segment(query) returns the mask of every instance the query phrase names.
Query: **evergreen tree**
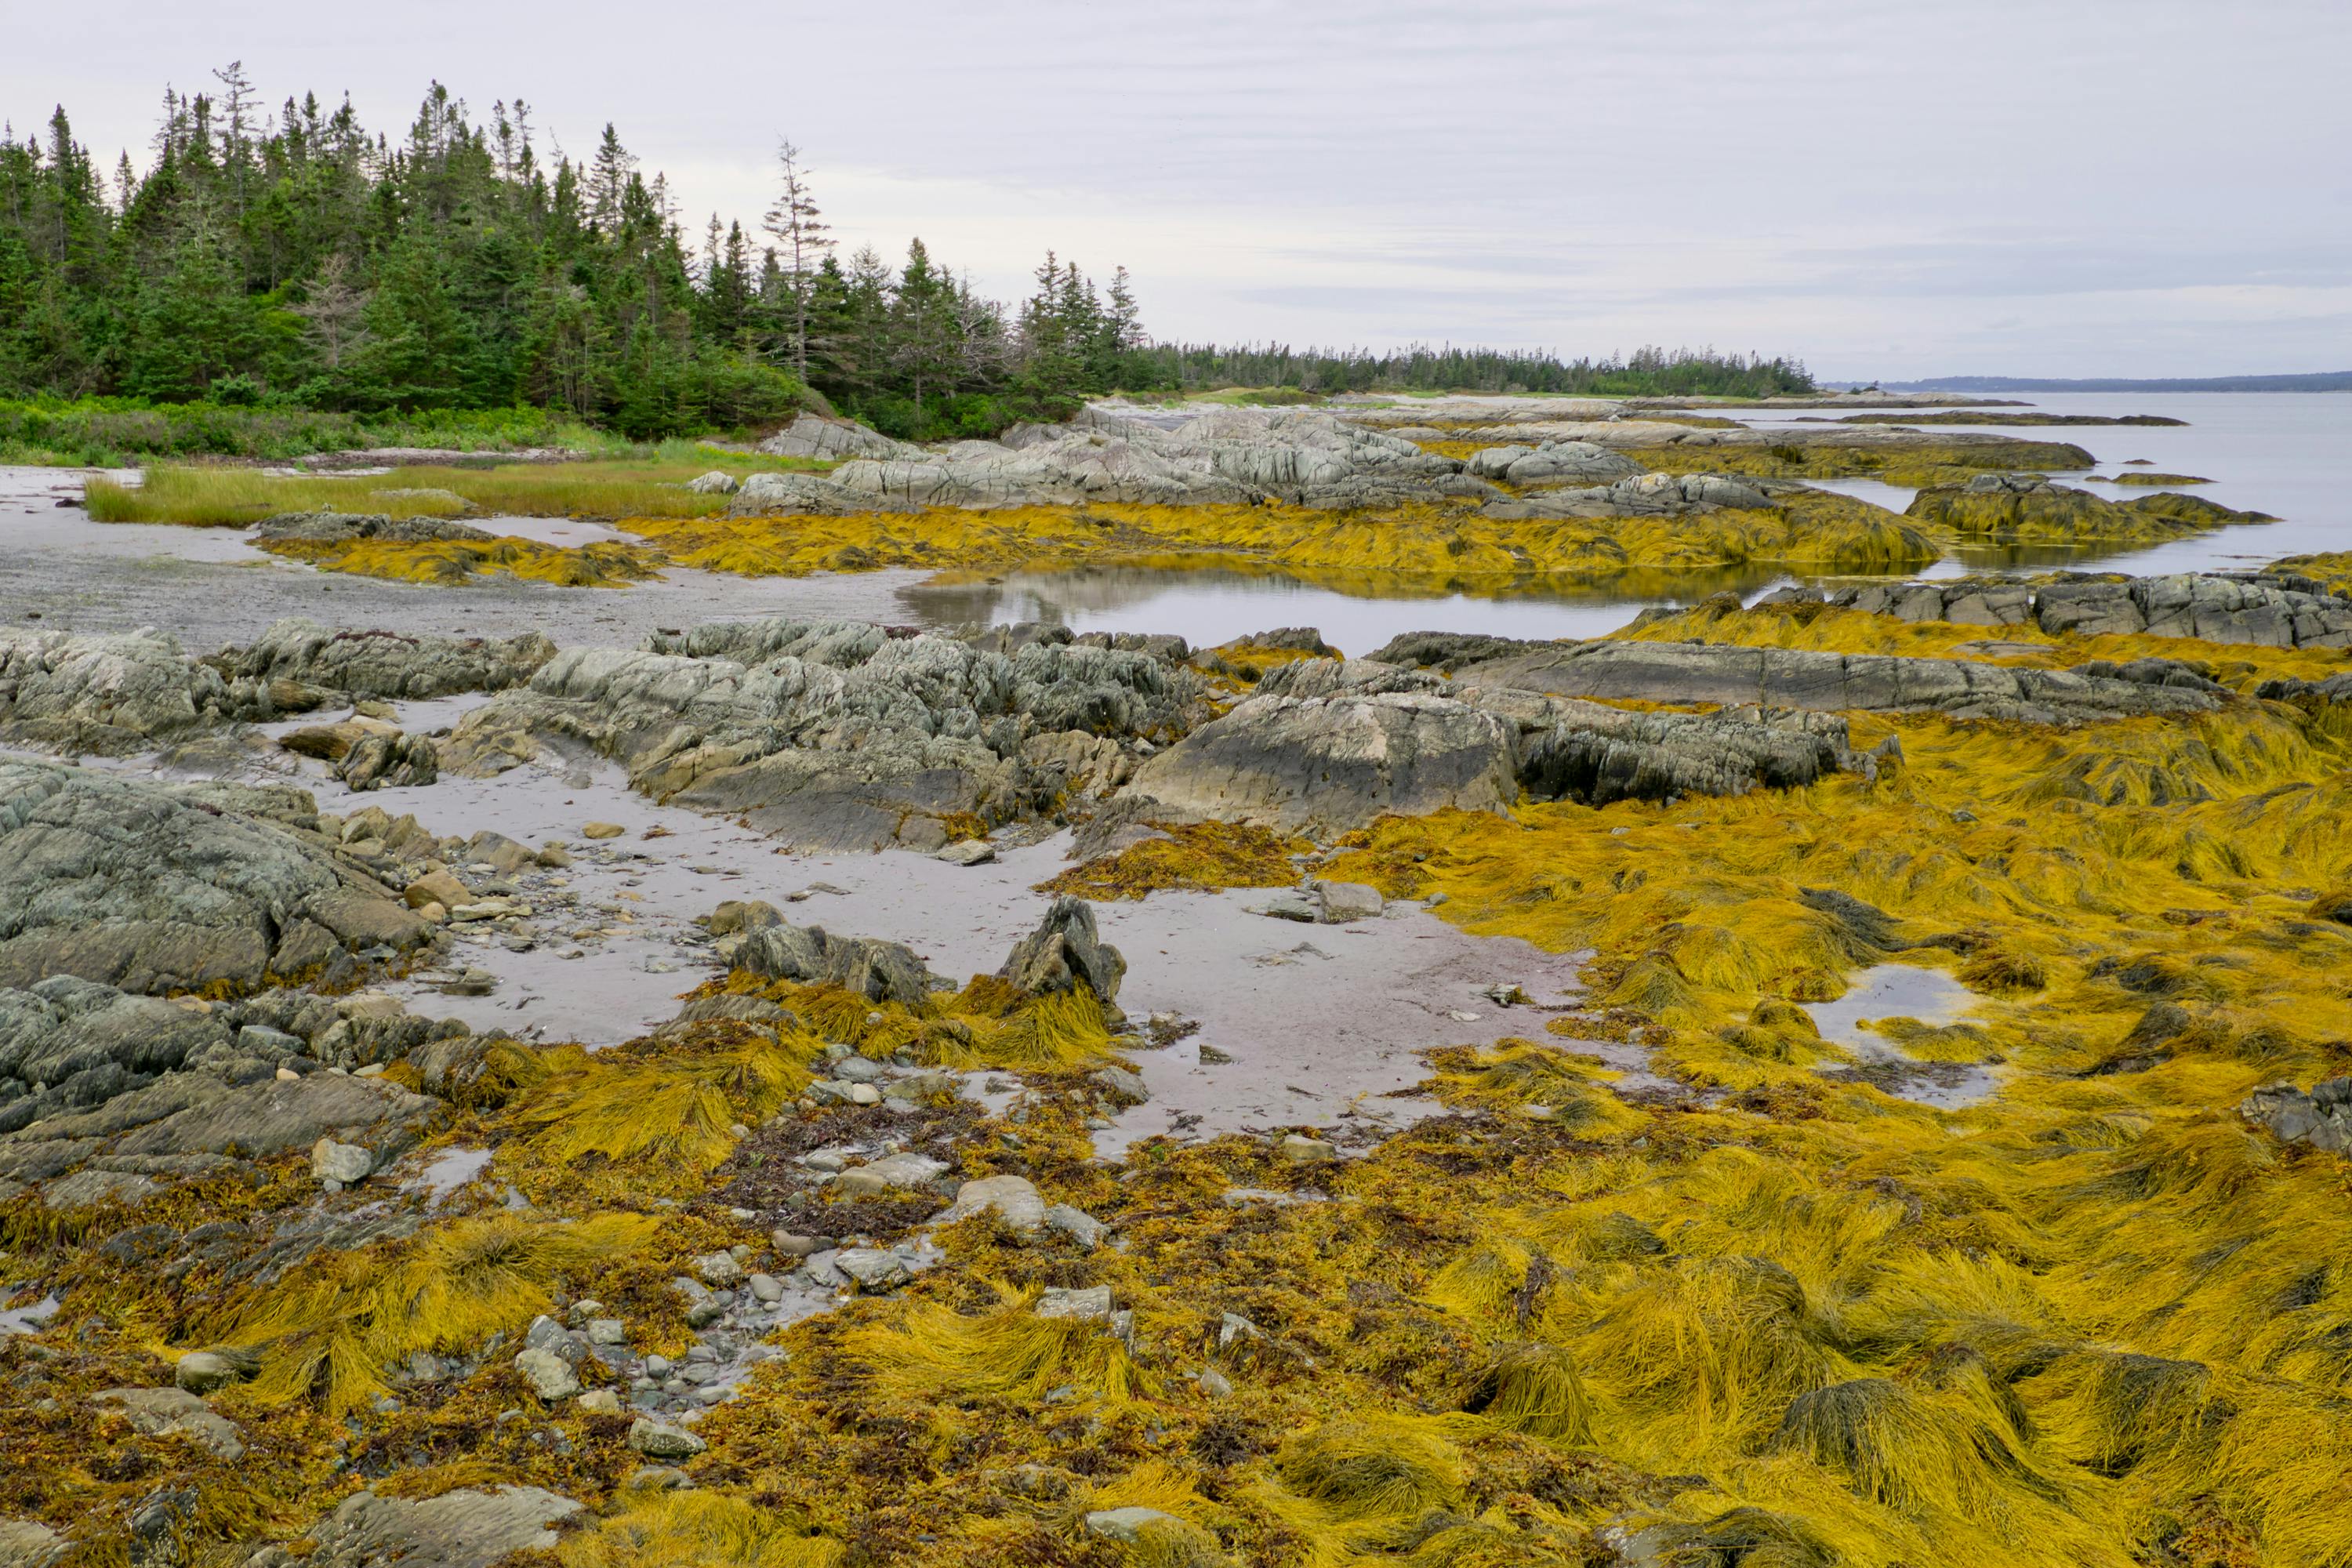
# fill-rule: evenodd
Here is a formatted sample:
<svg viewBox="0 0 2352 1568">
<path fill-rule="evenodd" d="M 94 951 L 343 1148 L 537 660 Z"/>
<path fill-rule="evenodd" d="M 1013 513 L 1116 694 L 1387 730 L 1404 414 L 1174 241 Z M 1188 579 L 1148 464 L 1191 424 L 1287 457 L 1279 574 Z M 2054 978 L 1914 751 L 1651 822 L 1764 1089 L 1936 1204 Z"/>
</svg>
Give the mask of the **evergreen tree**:
<svg viewBox="0 0 2352 1568">
<path fill-rule="evenodd" d="M 777 253 L 792 298 L 792 331 L 786 350 L 796 375 L 805 382 L 808 375 L 809 318 L 816 271 L 835 245 L 809 187 L 806 170 L 801 166 L 799 150 L 787 139 L 779 143 L 779 194 L 763 216 L 763 227 L 777 242 Z"/>
</svg>

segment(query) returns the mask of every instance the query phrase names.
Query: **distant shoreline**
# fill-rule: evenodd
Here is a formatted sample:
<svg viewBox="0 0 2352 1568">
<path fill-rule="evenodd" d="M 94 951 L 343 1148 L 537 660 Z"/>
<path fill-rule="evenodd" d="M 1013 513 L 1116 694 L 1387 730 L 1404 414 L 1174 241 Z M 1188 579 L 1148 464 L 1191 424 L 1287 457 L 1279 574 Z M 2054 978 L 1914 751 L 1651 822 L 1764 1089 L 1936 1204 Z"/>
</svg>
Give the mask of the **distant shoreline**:
<svg viewBox="0 0 2352 1568">
<path fill-rule="evenodd" d="M 1892 392 L 2352 392 L 2352 370 L 2292 374 L 2144 379 L 2109 378 L 2059 379 L 1989 376 L 1955 376 L 1910 381 L 1883 381 L 1874 384 L 1881 390 Z M 1824 381 L 1824 386 L 1871 384 Z"/>
</svg>

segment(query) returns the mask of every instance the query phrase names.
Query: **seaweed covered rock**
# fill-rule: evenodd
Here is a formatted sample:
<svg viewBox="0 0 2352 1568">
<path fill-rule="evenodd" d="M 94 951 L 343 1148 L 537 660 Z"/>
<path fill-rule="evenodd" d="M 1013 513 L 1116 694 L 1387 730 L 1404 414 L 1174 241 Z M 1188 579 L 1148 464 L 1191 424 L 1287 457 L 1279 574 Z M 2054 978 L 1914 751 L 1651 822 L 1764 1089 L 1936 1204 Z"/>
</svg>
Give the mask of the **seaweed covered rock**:
<svg viewBox="0 0 2352 1568">
<path fill-rule="evenodd" d="M 1128 965 L 1118 949 L 1100 940 L 1092 906 L 1079 898 L 1066 895 L 1056 898 L 1039 925 L 1015 946 L 998 975 L 1027 995 L 1045 995 L 1083 989 L 1107 1004 L 1115 1000 Z"/>
<path fill-rule="evenodd" d="M 483 530 L 466 523 L 433 517 L 394 518 L 381 514 L 352 514 L 328 510 L 279 514 L 265 520 L 256 527 L 256 542 L 345 543 L 366 540 L 397 543 L 417 543 L 452 541 L 487 543 L 495 537 Z M 463 500 L 448 492 L 435 492 L 457 501 Z"/>
<path fill-rule="evenodd" d="M 0 630 L 0 735 L 44 745 L 109 754 L 122 754 L 235 720 L 268 716 L 267 707 L 252 689 L 236 689 L 219 672 L 186 657 L 173 639 L 148 630 L 124 634 L 86 635 Z"/>
<path fill-rule="evenodd" d="M 2163 493 L 2116 502 L 2082 489 L 2054 484 L 2039 473 L 1985 473 L 1956 485 L 1932 485 L 1919 489 L 1906 509 L 1906 515 L 1926 523 L 1950 529 L 1965 538 L 2062 542 L 2082 539 L 2155 540 L 2181 536 L 2229 524 L 2276 521 L 2264 513 L 2236 510 L 2197 497 Z"/>
<path fill-rule="evenodd" d="M 528 633 L 507 638 L 468 638 L 407 635 L 381 630 L 336 630 L 304 618 L 293 617 L 273 623 L 251 647 L 226 651 L 215 661 L 226 675 L 268 682 L 283 681 L 368 698 L 422 699 L 468 691 L 499 691 L 522 683 L 555 653 L 554 645 L 541 634 Z"/>
<path fill-rule="evenodd" d="M 1039 735 L 1075 733 L 1111 742 L 1114 750 L 1181 732 L 1202 708 L 1200 677 L 1148 652 L 1044 642 L 999 654 L 946 636 L 891 637 L 866 625 L 778 621 L 699 629 L 657 639 L 655 650 L 570 649 L 543 666 L 525 689 L 505 693 L 467 716 L 441 749 L 442 766 L 478 777 L 496 773 L 552 749 L 580 746 L 626 763 L 635 787 L 658 799 L 740 815 L 761 830 L 807 847 L 940 848 L 952 823 L 1008 821 L 1051 801 L 1065 781 L 1027 765 L 1024 749 Z"/>
<path fill-rule="evenodd" d="M 342 858 L 316 830 L 307 795 L 240 790 L 233 786 L 173 786 L 106 775 L 58 763 L 0 763 L 0 984 L 24 987 L 56 975 L 73 975 L 137 992 L 257 987 L 268 974 L 304 974 L 346 951 L 413 949 L 432 940 L 432 931 L 370 875 Z"/>
</svg>

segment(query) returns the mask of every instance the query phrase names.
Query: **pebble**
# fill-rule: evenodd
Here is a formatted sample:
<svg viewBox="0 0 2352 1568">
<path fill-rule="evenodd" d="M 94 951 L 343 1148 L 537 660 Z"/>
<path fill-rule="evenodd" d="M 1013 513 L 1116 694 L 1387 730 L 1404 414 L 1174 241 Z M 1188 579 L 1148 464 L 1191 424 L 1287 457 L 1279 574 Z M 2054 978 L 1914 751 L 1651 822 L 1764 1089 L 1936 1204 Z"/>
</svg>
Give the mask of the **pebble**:
<svg viewBox="0 0 2352 1568">
<path fill-rule="evenodd" d="M 762 1303 L 774 1304 L 782 1300 L 784 1292 L 782 1281 L 771 1275 L 762 1272 L 751 1274 L 747 1283 L 752 1295 Z"/>
</svg>

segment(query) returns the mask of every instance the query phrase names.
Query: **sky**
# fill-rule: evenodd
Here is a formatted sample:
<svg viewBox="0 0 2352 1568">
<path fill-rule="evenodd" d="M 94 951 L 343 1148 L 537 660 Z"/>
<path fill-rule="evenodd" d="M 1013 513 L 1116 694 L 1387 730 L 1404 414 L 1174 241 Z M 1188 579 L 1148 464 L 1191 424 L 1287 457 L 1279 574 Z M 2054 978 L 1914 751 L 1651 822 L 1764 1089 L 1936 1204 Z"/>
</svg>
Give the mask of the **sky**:
<svg viewBox="0 0 2352 1568">
<path fill-rule="evenodd" d="M 1461 0 L 1427 4 L 1182 0 L 1163 6 L 894 0 L 886 6 L 710 0 L 679 10 L 602 0 L 419 0 L 348 10 L 305 0 L 0 0 L 0 110 L 24 135 L 61 102 L 93 153 L 143 155 L 164 86 L 210 88 L 212 68 L 239 59 L 268 103 L 310 89 L 397 136 L 436 79 L 484 114 L 497 99 L 528 100 L 542 145 L 586 155 L 608 120 L 647 170 L 666 171 L 691 233 L 713 212 L 753 225 L 771 196 L 776 141 L 797 142 L 838 237 L 898 258 L 912 235 L 997 297 L 1016 298 L 1048 247 L 1098 277 L 1129 267 L 1150 331 L 1166 340 L 1392 346 L 1426 340 L 1604 355 L 1654 343 L 1795 355 L 1823 377 L 2182 375 L 2352 369 L 2352 5 L 2343 0 L 1972 0 L 1965 5 L 1823 0 Z"/>
</svg>

